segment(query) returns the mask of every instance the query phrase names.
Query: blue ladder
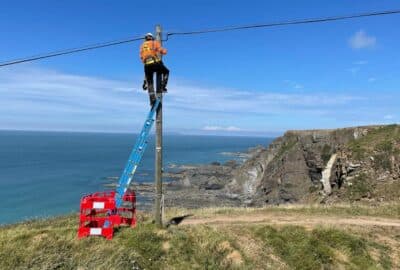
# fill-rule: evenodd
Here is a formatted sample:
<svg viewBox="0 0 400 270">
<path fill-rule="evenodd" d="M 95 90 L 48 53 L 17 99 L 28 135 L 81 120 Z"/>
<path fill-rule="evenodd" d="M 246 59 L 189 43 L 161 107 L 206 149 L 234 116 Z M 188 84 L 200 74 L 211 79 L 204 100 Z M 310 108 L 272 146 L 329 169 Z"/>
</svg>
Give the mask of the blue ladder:
<svg viewBox="0 0 400 270">
<path fill-rule="evenodd" d="M 130 155 L 123 172 L 120 178 L 118 186 L 116 190 L 115 199 L 117 208 L 121 207 L 123 201 L 123 197 L 131 182 L 138 166 L 142 158 L 148 143 L 148 137 L 152 126 L 154 122 L 154 116 L 157 110 L 160 105 L 160 99 L 156 99 L 156 100 L 149 113 L 139 136 L 136 141 L 135 145 Z"/>
</svg>

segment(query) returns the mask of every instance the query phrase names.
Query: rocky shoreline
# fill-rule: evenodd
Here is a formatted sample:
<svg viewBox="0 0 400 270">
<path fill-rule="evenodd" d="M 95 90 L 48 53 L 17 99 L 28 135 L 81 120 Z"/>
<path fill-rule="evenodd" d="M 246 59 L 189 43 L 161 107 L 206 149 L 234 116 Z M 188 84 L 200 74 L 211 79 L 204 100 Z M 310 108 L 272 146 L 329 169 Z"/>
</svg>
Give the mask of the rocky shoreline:
<svg viewBox="0 0 400 270">
<path fill-rule="evenodd" d="M 266 147 L 251 148 L 247 153 L 225 153 L 236 158 L 239 162 L 232 160 L 222 164 L 215 162 L 205 165 L 191 166 L 193 165 L 174 166 L 164 173 L 164 200 L 167 207 L 193 208 L 231 206 L 260 206 L 293 203 L 331 203 L 361 201 L 368 203 L 400 200 L 400 126 L 396 125 L 355 127 L 332 130 L 316 130 L 288 131 L 283 136 L 276 139 Z M 153 183 L 133 184 L 131 188 L 138 193 L 138 209 L 151 210 L 155 194 Z"/>
<path fill-rule="evenodd" d="M 238 159 L 241 161 L 230 160 L 222 164 L 214 161 L 209 164 L 199 165 L 189 165 L 173 166 L 167 171 L 163 173 L 163 178 L 170 180 L 164 182 L 163 186 L 164 196 L 164 204 L 169 207 L 195 208 L 231 206 L 241 206 L 242 202 L 237 195 L 227 192 L 226 186 L 231 182 L 236 171 L 245 161 L 261 151 L 266 149 L 262 147 L 258 146 L 250 149 L 246 152 L 225 153 Z M 154 183 L 137 183 L 133 182 L 130 188 L 134 190 L 138 196 L 137 209 L 144 211 L 152 211 L 153 203 L 155 196 L 155 190 Z M 110 182 L 104 186 L 115 188 L 118 177 L 109 177 Z"/>
</svg>

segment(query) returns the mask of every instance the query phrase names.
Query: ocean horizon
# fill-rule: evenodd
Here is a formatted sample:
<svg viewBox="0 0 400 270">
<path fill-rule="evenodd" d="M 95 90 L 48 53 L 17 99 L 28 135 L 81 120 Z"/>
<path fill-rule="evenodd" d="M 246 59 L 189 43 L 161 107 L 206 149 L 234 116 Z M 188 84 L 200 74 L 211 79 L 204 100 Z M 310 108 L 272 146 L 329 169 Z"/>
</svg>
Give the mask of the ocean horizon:
<svg viewBox="0 0 400 270">
<path fill-rule="evenodd" d="M 172 131 L 168 132 L 163 131 L 163 136 L 196 136 L 219 137 L 234 137 L 257 138 L 275 138 L 284 134 L 284 132 L 278 132 L 280 131 L 275 132 L 261 133 L 240 133 L 236 132 L 231 134 L 226 134 L 226 131 L 219 133 L 215 131 L 217 133 L 212 133 L 209 131 L 204 131 L 204 133 L 200 132 L 176 132 Z M 33 132 L 54 133 L 63 133 L 100 134 L 105 134 L 138 135 L 140 132 L 120 131 L 114 131 L 80 130 L 43 130 L 37 129 L 39 130 L 31 129 L 8 129 L 0 128 L 0 132 L 25 132 L 29 133 Z M 155 136 L 154 129 L 149 136 Z"/>
<path fill-rule="evenodd" d="M 31 131 L 0 130 L 0 195 L 2 199 L 2 215 L 0 215 L 0 224 L 7 224 L 34 218 L 39 218 L 78 212 L 80 198 L 85 194 L 110 189 L 103 186 L 110 182 L 109 177 L 119 177 L 124 167 L 138 134 L 93 132 Z M 234 154 L 238 152 L 245 152 L 250 148 L 259 145 L 266 146 L 271 142 L 272 138 L 237 136 L 164 134 L 164 170 L 181 165 L 207 164 L 216 161 L 221 163 L 234 159 L 240 162 L 242 158 Z M 133 181 L 138 183 L 152 182 L 154 178 L 154 135 L 152 135 L 142 161 L 136 173 Z"/>
</svg>

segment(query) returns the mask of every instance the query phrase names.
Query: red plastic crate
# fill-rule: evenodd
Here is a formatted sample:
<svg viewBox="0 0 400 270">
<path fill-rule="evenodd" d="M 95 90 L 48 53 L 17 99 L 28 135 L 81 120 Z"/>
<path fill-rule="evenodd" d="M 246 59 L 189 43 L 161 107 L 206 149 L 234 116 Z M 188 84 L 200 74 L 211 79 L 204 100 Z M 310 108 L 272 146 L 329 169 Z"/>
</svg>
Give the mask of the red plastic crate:
<svg viewBox="0 0 400 270">
<path fill-rule="evenodd" d="M 89 236 L 102 236 L 108 239 L 113 239 L 114 228 L 123 225 L 127 225 L 134 228 L 136 224 L 136 197 L 134 191 L 127 191 L 123 198 L 123 206 L 117 209 L 115 201 L 115 191 L 109 191 L 107 192 L 98 192 L 82 197 L 80 207 L 78 238 L 81 238 Z"/>
</svg>

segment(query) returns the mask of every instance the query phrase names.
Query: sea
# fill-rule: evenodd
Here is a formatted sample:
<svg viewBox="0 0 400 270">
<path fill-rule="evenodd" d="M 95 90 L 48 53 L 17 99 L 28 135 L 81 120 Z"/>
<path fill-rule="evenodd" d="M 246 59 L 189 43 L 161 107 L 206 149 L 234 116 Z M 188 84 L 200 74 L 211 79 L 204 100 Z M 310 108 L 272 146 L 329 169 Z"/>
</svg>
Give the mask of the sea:
<svg viewBox="0 0 400 270">
<path fill-rule="evenodd" d="M 0 131 L 0 224 L 3 225 L 33 219 L 78 212 L 80 199 L 83 195 L 110 189 L 105 187 L 112 177 L 118 177 L 121 173 L 134 144 L 137 134 L 78 133 L 72 132 L 4 131 Z M 164 171 L 184 165 L 208 164 L 215 161 L 221 163 L 234 159 L 242 163 L 243 157 L 237 154 L 259 145 L 266 146 L 271 142 L 272 138 L 247 137 L 193 136 L 181 135 L 165 135 L 163 139 L 164 146 L 163 150 L 164 164 Z M 151 137 L 146 151 L 133 180 L 139 183 L 154 181 L 154 137 Z"/>
</svg>

